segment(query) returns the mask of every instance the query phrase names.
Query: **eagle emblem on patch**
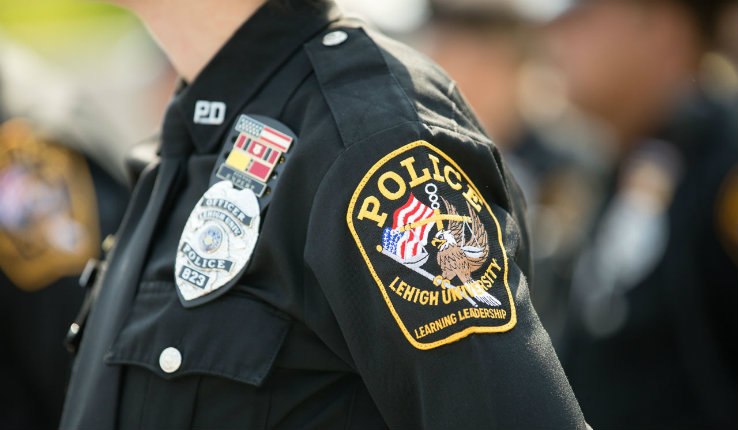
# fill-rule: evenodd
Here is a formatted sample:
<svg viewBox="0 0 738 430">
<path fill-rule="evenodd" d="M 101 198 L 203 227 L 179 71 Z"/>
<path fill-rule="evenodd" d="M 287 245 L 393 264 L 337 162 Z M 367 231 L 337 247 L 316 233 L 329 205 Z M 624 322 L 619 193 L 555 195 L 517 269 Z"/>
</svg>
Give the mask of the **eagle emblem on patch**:
<svg viewBox="0 0 738 430">
<path fill-rule="evenodd" d="M 417 140 L 385 156 L 368 171 L 353 194 L 347 213 L 347 223 L 366 264 L 397 324 L 409 342 L 418 349 L 431 349 L 460 339 L 474 333 L 505 332 L 516 324 L 515 307 L 507 280 L 508 264 L 499 223 L 493 211 L 461 168 L 448 156 L 427 142 Z"/>
</svg>

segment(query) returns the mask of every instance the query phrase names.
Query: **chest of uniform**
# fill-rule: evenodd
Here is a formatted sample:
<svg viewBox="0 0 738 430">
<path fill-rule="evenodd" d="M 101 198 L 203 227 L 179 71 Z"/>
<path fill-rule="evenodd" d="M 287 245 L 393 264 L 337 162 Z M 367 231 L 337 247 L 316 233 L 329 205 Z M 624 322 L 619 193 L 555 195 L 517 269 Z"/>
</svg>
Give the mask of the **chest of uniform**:
<svg viewBox="0 0 738 430">
<path fill-rule="evenodd" d="M 214 166 L 216 158 L 215 154 L 199 155 L 190 155 L 186 162 L 184 175 L 185 177 L 172 192 L 168 202 L 161 215 L 150 242 L 150 256 L 143 270 L 142 281 L 172 281 L 174 277 L 175 258 L 178 244 L 188 218 L 196 204 L 208 188 L 210 173 Z"/>
</svg>

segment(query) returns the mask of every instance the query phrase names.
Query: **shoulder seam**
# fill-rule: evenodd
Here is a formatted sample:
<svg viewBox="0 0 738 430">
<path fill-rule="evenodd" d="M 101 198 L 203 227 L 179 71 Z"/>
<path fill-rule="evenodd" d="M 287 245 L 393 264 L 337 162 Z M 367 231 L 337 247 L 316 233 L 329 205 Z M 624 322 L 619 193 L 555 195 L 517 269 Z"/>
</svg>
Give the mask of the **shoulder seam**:
<svg viewBox="0 0 738 430">
<path fill-rule="evenodd" d="M 325 47 L 316 45 L 316 41 L 305 43 L 304 47 L 313 66 L 324 99 L 341 138 L 343 147 L 347 148 L 366 138 L 359 133 L 347 133 L 345 118 L 342 118 L 340 106 L 336 106 L 335 87 L 351 88 L 354 82 L 345 78 L 341 73 L 346 68 L 362 66 L 362 60 L 344 60 L 333 70 L 326 64 L 339 52 L 328 54 L 323 51 Z M 379 46 L 363 27 L 353 27 L 337 26 L 332 29 L 342 28 L 352 32 L 363 40 L 363 49 L 369 50 L 365 66 L 383 68 L 372 76 L 385 76 L 385 86 L 393 89 L 394 95 L 399 100 L 392 103 L 397 108 L 393 111 L 388 110 L 384 118 L 392 118 L 392 112 L 396 113 L 394 120 L 401 120 L 386 127 L 378 126 L 379 130 L 372 130 L 372 116 L 360 117 L 358 123 L 365 125 L 364 129 L 371 135 L 381 132 L 398 125 L 416 122 L 421 122 L 419 113 L 411 98 L 402 86 L 394 73 L 389 66 L 386 58 Z M 390 99 L 380 98 L 381 103 L 391 103 Z M 353 96 L 362 96 L 358 90 Z M 376 110 L 373 114 L 377 119 Z M 367 91 L 364 87 L 360 91 Z M 333 50 L 337 48 L 327 48 Z"/>
</svg>

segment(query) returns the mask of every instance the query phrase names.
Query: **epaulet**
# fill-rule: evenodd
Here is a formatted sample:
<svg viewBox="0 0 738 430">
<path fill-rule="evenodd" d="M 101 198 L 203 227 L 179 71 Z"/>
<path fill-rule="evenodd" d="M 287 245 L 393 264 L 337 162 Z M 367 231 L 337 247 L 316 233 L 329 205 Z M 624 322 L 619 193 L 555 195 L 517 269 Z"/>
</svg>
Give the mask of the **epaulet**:
<svg viewBox="0 0 738 430">
<path fill-rule="evenodd" d="M 305 48 L 326 101 L 336 123 L 344 145 L 348 147 L 368 136 L 407 123 L 418 123 L 418 116 L 414 105 L 393 74 L 378 46 L 372 38 L 362 27 L 334 24 L 334 26 L 306 44 Z"/>
</svg>

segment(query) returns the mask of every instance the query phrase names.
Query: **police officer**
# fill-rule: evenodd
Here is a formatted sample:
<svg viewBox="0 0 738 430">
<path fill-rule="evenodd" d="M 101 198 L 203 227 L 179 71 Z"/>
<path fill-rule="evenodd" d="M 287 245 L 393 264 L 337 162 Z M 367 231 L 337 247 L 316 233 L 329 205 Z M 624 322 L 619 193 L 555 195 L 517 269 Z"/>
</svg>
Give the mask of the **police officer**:
<svg viewBox="0 0 738 430">
<path fill-rule="evenodd" d="M 341 17 L 330 1 L 237 1 L 209 3 L 192 0 L 173 7 L 166 1 L 127 1 L 159 39 L 184 80 L 165 114 L 159 158 L 140 177 L 105 272 L 92 292 L 98 297 L 83 331 L 61 423 L 62 428 L 400 427 L 585 428 L 585 423 L 576 400 L 528 297 L 530 262 L 523 201 L 512 177 L 453 83 L 438 68 L 408 48 Z"/>
<path fill-rule="evenodd" d="M 612 177 L 610 189 L 575 270 L 565 345 L 560 351 L 567 373 L 593 426 L 607 428 L 638 426 L 677 427 L 736 426 L 738 397 L 736 362 L 738 259 L 738 190 L 736 173 L 738 157 L 735 72 L 726 60 L 716 56 L 713 32 L 720 27 L 721 7 L 731 7 L 729 18 L 734 20 L 735 1 L 707 1 L 678 0 L 622 2 L 611 0 L 584 1 L 559 23 L 563 63 L 570 78 L 573 99 L 610 126 L 618 143 L 617 168 Z M 716 66 L 726 67 L 734 82 L 728 86 L 716 82 L 714 77 L 726 73 L 698 73 Z"/>
</svg>

